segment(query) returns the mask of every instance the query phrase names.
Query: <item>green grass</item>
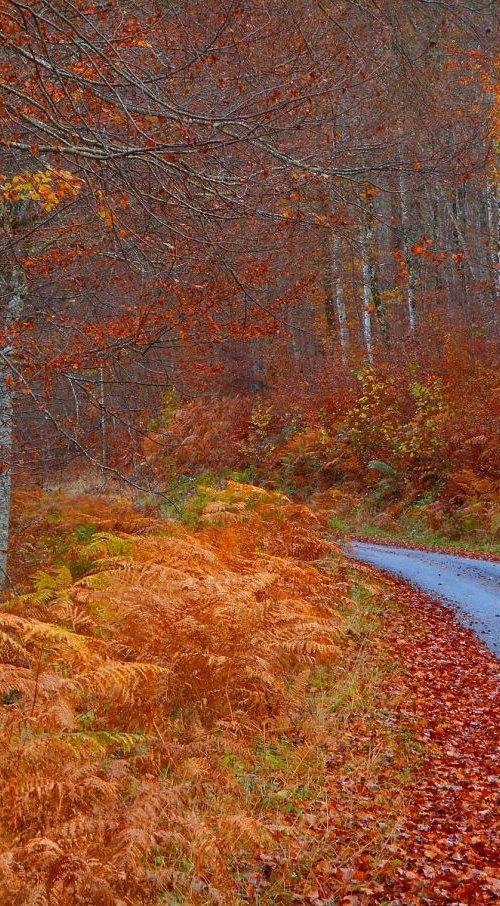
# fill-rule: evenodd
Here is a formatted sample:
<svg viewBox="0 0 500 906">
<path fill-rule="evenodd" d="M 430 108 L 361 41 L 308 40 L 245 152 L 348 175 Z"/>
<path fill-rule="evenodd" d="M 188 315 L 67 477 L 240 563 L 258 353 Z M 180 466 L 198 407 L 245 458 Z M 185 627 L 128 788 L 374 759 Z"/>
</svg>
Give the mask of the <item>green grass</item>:
<svg viewBox="0 0 500 906">
<path fill-rule="evenodd" d="M 490 534 L 473 531 L 455 525 L 453 534 L 434 531 L 427 527 L 424 522 L 415 518 L 416 507 L 405 510 L 395 522 L 394 527 L 384 527 L 377 525 L 375 520 L 380 513 L 373 506 L 372 500 L 367 500 L 352 509 L 349 514 L 332 512 L 329 519 L 329 527 L 332 534 L 336 537 L 352 536 L 390 543 L 412 544 L 430 549 L 447 549 L 467 552 L 488 553 L 500 556 L 500 545 L 497 539 Z"/>
<path fill-rule="evenodd" d="M 459 538 L 453 538 L 427 529 L 423 526 L 408 526 L 402 521 L 396 530 L 383 529 L 369 522 L 365 521 L 351 527 L 352 534 L 387 542 L 416 544 L 429 549 L 438 549 L 447 548 L 458 551 L 471 551 L 481 553 L 491 553 L 500 556 L 500 544 L 492 539 L 480 539 L 475 535 L 465 534 Z"/>
<path fill-rule="evenodd" d="M 332 532 L 339 535 L 345 535 L 349 534 L 351 530 L 348 522 L 337 514 L 333 513 L 330 517 L 329 522 L 329 526 Z"/>
</svg>

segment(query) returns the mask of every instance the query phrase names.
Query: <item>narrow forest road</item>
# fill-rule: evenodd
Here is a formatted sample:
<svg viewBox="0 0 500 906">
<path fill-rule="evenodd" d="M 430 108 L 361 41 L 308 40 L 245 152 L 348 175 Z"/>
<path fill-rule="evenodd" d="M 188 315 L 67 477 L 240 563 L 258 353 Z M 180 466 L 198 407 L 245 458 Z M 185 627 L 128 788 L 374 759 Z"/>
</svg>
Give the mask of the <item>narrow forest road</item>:
<svg viewBox="0 0 500 906">
<path fill-rule="evenodd" d="M 500 657 L 500 563 L 429 551 L 415 550 L 377 544 L 353 541 L 348 546 L 348 552 L 354 558 L 391 573 L 445 603 L 453 606 L 460 620 L 474 631 L 496 655 Z"/>
</svg>

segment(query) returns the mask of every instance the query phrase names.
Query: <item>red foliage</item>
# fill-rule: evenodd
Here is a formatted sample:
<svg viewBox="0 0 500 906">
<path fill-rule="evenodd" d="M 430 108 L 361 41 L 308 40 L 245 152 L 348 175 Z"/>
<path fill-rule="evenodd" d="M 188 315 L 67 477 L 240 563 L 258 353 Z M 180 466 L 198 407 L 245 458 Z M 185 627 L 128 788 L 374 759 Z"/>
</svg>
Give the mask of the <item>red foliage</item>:
<svg viewBox="0 0 500 906">
<path fill-rule="evenodd" d="M 405 863 L 389 886 L 390 894 L 402 903 L 431 902 L 435 904 L 494 904 L 500 893 L 500 873 L 498 869 L 500 814 L 500 779 L 496 770 L 500 743 L 500 730 L 498 718 L 498 698 L 500 691 L 500 672 L 498 659 L 484 647 L 471 631 L 460 626 L 450 610 L 433 602 L 427 597 L 391 580 L 391 585 L 404 605 L 404 616 L 389 628 L 389 638 L 397 658 L 407 664 L 402 719 L 411 712 L 418 742 L 423 745 L 423 763 L 414 797 L 409 806 L 400 841 L 394 848 L 394 857 L 401 856 Z"/>
</svg>

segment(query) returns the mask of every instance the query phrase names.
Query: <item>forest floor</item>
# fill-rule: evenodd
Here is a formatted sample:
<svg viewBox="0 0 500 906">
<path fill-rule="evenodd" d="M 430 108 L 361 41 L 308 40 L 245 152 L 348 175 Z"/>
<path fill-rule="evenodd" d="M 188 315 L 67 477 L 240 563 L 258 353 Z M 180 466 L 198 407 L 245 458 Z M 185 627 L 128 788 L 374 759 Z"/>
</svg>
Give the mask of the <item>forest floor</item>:
<svg viewBox="0 0 500 906">
<path fill-rule="evenodd" d="M 4 633 L 0 661 L 4 747 L 0 758 L 1 806 L 0 902 L 52 904 L 113 902 L 133 906 L 198 906 L 209 903 L 272 906 L 390 906 L 493 904 L 499 900 L 500 878 L 497 865 L 500 791 L 498 699 L 500 663 L 450 611 L 402 583 L 349 560 L 328 537 L 328 521 L 277 493 L 229 482 L 225 489 L 206 489 L 193 499 L 183 527 L 117 498 L 18 494 L 14 524 L 13 576 L 18 594 L 8 595 L 0 610 Z"/>
<path fill-rule="evenodd" d="M 400 831 L 398 844 L 405 853 L 405 869 L 397 873 L 390 896 L 384 891 L 388 903 L 496 903 L 500 894 L 500 872 L 497 858 L 500 842 L 500 779 L 497 768 L 500 751 L 499 699 L 500 663 L 467 628 L 461 627 L 451 611 L 398 580 L 390 580 L 389 585 L 399 604 L 399 611 L 389 624 L 385 623 L 385 643 L 391 645 L 396 662 L 406 665 L 407 706 L 416 722 L 416 737 L 422 744 L 422 760 L 417 784 L 412 790 L 404 826 Z"/>
</svg>

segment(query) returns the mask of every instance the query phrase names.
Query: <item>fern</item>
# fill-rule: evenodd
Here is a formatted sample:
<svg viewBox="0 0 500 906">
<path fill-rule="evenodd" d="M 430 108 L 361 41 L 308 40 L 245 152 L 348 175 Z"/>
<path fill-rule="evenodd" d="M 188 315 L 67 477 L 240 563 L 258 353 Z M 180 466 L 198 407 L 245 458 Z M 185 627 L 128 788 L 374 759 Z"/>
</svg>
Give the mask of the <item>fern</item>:
<svg viewBox="0 0 500 906">
<path fill-rule="evenodd" d="M 151 906 L 173 889 L 193 902 L 241 903 L 235 864 L 274 843 L 264 821 L 247 810 L 245 791 L 223 754 L 237 752 L 242 764 L 249 763 L 252 735 L 291 724 L 305 707 L 310 671 L 336 659 L 343 630 L 336 606 L 346 598 L 343 586 L 317 563 L 337 550 L 322 540 L 317 520 L 306 508 L 295 506 L 282 496 L 234 483 L 219 491 L 208 491 L 196 536 L 177 525 L 164 532 L 137 534 L 134 524 L 107 531 L 91 509 L 67 517 L 67 522 L 98 525 L 89 542 L 81 548 L 91 567 L 87 575 L 74 581 L 68 568 L 37 573 L 32 591 L 7 601 L 0 613 L 0 694 L 3 698 L 5 744 L 0 752 L 0 843 L 0 901 L 63 906 L 128 901 Z"/>
<path fill-rule="evenodd" d="M 390 478 L 396 479 L 400 479 L 401 477 L 400 473 L 389 464 L 381 461 L 376 460 L 372 460 L 367 464 L 367 468 L 373 470 L 377 471 L 386 476 Z"/>
<path fill-rule="evenodd" d="M 115 732 L 102 730 L 100 731 L 78 731 L 65 734 L 65 741 L 72 745 L 79 747 L 83 745 L 87 745 L 105 750 L 113 749 L 128 753 L 134 750 L 139 745 L 144 743 L 147 738 L 144 734 L 120 732 Z"/>
<path fill-rule="evenodd" d="M 130 535 L 124 537 L 106 532 L 102 532 L 94 535 L 89 543 L 85 546 L 84 550 L 87 555 L 94 557 L 99 554 L 111 557 L 126 557 L 130 556 L 135 538 Z"/>
</svg>

